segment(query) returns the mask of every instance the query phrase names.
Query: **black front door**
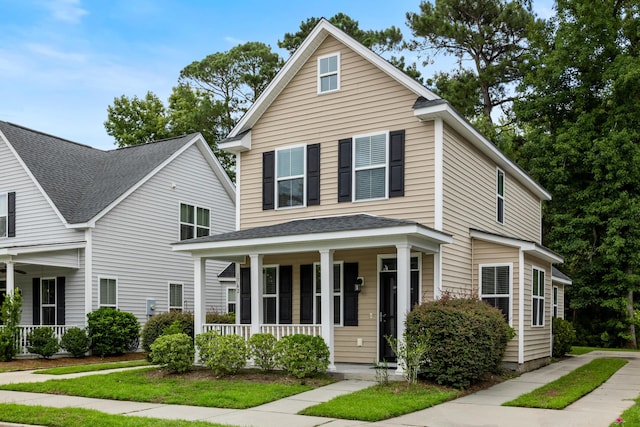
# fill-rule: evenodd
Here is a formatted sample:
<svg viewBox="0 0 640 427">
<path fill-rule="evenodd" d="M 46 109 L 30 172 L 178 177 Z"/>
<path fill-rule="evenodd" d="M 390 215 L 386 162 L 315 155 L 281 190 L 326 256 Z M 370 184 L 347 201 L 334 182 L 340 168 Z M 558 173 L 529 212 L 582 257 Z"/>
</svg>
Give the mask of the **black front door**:
<svg viewBox="0 0 640 427">
<path fill-rule="evenodd" d="M 379 328 L 380 333 L 379 346 L 379 360 L 385 360 L 388 362 L 396 362 L 396 357 L 392 348 L 389 344 L 387 337 L 397 338 L 397 277 L 396 272 L 380 272 L 380 310 L 379 319 L 380 323 Z"/>
</svg>

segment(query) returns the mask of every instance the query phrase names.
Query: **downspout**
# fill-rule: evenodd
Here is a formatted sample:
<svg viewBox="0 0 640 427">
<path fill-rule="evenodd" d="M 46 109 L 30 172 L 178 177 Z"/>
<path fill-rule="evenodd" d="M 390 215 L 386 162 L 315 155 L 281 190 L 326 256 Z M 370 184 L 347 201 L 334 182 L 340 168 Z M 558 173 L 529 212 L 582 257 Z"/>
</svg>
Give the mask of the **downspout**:
<svg viewBox="0 0 640 427">
<path fill-rule="evenodd" d="M 525 268 L 524 263 L 524 253 L 521 247 L 519 250 L 518 283 L 519 294 L 518 299 L 519 314 L 518 315 L 518 362 L 521 366 L 524 362 L 524 272 Z"/>
<path fill-rule="evenodd" d="M 85 235 L 86 244 L 85 249 L 85 279 L 84 277 L 85 285 L 85 317 L 84 315 L 85 327 L 87 320 L 87 315 L 92 312 L 93 306 L 93 284 L 92 279 L 93 275 L 92 271 L 93 259 L 92 234 L 92 228 L 85 228 Z"/>
</svg>

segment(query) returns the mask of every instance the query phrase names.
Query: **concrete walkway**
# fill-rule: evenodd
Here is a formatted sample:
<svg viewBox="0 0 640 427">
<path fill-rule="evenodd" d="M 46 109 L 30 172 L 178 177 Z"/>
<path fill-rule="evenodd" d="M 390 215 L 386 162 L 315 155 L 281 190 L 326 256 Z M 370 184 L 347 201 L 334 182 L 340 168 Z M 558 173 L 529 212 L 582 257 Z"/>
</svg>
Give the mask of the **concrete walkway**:
<svg viewBox="0 0 640 427">
<path fill-rule="evenodd" d="M 536 426 L 607 426 L 632 404 L 634 399 L 640 395 L 640 353 L 624 352 L 594 352 L 571 358 L 537 370 L 468 396 L 427 409 L 377 423 L 370 423 L 295 415 L 302 409 L 337 396 L 369 387 L 374 381 L 346 380 L 247 410 L 222 409 L 107 400 L 21 392 L 0 391 L 0 403 L 14 403 L 55 407 L 79 407 L 98 410 L 106 413 L 171 419 L 198 420 L 240 426 L 271 427 L 297 426 L 302 427 L 322 426 L 331 427 L 369 426 L 386 427 L 411 426 L 445 427 L 472 426 Z M 628 359 L 628 363 L 599 388 L 562 411 L 505 407 L 499 405 L 554 380 L 598 357 L 618 357 Z M 44 381 L 55 376 L 33 374 L 30 372 L 0 373 L 0 383 Z M 54 378 L 66 378 L 88 374 L 73 374 Z"/>
</svg>

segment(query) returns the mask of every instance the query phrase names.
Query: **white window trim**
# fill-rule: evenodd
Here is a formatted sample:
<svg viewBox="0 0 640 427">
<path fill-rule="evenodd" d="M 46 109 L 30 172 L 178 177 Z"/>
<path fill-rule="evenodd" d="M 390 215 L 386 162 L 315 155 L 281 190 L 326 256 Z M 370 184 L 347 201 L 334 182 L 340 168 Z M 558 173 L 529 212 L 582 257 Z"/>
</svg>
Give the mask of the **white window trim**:
<svg viewBox="0 0 640 427">
<path fill-rule="evenodd" d="M 341 62 L 340 51 L 329 54 L 323 55 L 318 57 L 317 62 L 317 94 L 320 95 L 337 92 L 341 90 Z M 337 69 L 335 73 L 333 72 L 322 74 L 320 72 L 320 63 L 322 59 L 330 58 L 331 57 L 337 57 Z M 321 91 L 321 78 L 326 76 L 330 76 L 335 74 L 337 78 L 337 84 L 336 89 L 333 89 L 325 91 Z"/>
<path fill-rule="evenodd" d="M 180 282 L 169 282 L 168 285 L 168 311 L 180 309 L 180 312 L 184 312 L 184 283 Z M 182 305 L 180 306 L 172 306 L 171 303 L 171 286 L 174 285 L 180 285 L 181 287 L 181 299 Z"/>
<path fill-rule="evenodd" d="M 495 219 L 498 224 L 504 225 L 506 221 L 506 175 L 502 169 L 496 167 L 495 195 L 496 193 L 496 206 Z M 502 173 L 503 191 L 502 196 L 499 192 L 499 177 Z M 502 200 L 502 221 L 498 221 L 499 215 L 499 201 Z"/>
<path fill-rule="evenodd" d="M 197 228 L 206 228 L 210 231 L 208 235 L 211 235 L 211 223 L 211 209 L 207 207 L 200 206 L 189 202 L 179 201 L 178 204 L 178 221 L 177 240 L 182 242 L 181 229 L 181 225 L 189 225 L 193 227 L 194 237 L 192 238 L 197 238 Z M 194 223 L 181 222 L 181 206 L 182 204 L 194 207 Z M 207 209 L 209 213 L 209 227 L 199 227 L 197 224 L 197 214 L 198 208 L 203 209 Z"/>
<path fill-rule="evenodd" d="M 5 199 L 5 204 L 6 210 L 3 211 L 5 212 L 0 211 L 0 218 L 3 217 L 5 218 L 5 226 L 4 230 L 0 230 L 0 239 L 3 239 L 8 238 L 8 225 L 9 221 L 8 212 L 8 192 L 0 192 L 0 197 L 4 197 Z"/>
<path fill-rule="evenodd" d="M 263 289 L 261 290 L 262 298 L 260 302 L 264 306 L 264 298 L 274 298 L 276 302 L 275 305 L 276 310 L 275 317 L 275 325 L 279 324 L 279 273 L 280 273 L 279 269 L 280 265 L 278 264 L 272 264 L 268 265 L 263 265 L 263 274 L 265 269 L 272 268 L 276 268 L 276 287 L 275 294 L 265 294 L 264 289 L 265 284 L 263 280 Z M 267 325 L 272 325 L 265 321 L 265 314 L 263 308 L 261 323 Z"/>
<path fill-rule="evenodd" d="M 352 137 L 352 202 L 357 203 L 384 200 L 389 199 L 389 137 L 390 131 L 381 131 L 364 134 L 356 135 Z M 385 188 L 385 195 L 382 197 L 362 199 L 356 199 L 356 173 L 359 171 L 382 168 L 382 164 L 377 164 L 374 166 L 356 167 L 356 139 L 361 138 L 365 138 L 373 136 L 381 135 L 385 134 L 385 161 L 384 166 Z"/>
<path fill-rule="evenodd" d="M 559 287 L 557 286 L 553 286 L 552 289 L 552 305 L 553 305 L 552 309 L 552 313 L 553 317 L 559 317 L 558 313 L 559 307 L 558 303 L 559 295 Z"/>
<path fill-rule="evenodd" d="M 306 207 L 307 193 L 307 154 L 306 145 L 295 145 L 293 146 L 289 146 L 276 149 L 275 156 L 275 176 L 274 183 L 275 187 L 274 191 L 275 197 L 275 204 L 276 210 L 283 210 L 303 208 Z M 282 179 L 278 177 L 278 153 L 281 151 L 294 149 L 297 148 L 303 148 L 303 175 L 291 175 Z M 289 206 L 279 207 L 279 197 L 278 184 L 280 180 L 287 180 L 298 179 L 303 178 L 303 201 L 301 205 L 297 206 Z"/>
<path fill-rule="evenodd" d="M 57 315 L 58 309 L 57 305 L 58 301 L 57 282 L 57 277 L 41 277 L 40 280 L 40 290 L 39 288 L 40 296 L 40 325 L 46 325 L 42 322 L 44 321 L 44 316 L 43 309 L 53 307 L 54 309 L 54 321 L 53 325 L 47 325 L 52 326 L 57 325 Z M 42 299 L 43 281 L 52 280 L 54 284 L 54 304 L 45 304 Z"/>
<path fill-rule="evenodd" d="M 119 291 L 119 287 L 118 285 L 119 281 L 117 277 L 113 276 L 98 276 L 98 308 L 107 307 L 118 309 Z M 115 305 L 109 304 L 102 304 L 101 297 L 101 279 L 110 280 L 115 280 L 116 297 L 115 295 L 116 302 Z"/>
<path fill-rule="evenodd" d="M 238 298 L 239 294 L 238 289 L 236 286 L 229 286 L 225 288 L 226 307 L 225 305 L 226 311 L 227 313 L 231 313 L 229 310 L 229 304 L 234 304 L 235 306 L 235 313 L 238 313 L 238 309 L 239 305 L 238 302 Z M 231 290 L 235 290 L 235 298 L 232 302 L 229 298 L 229 291 Z"/>
<path fill-rule="evenodd" d="M 340 290 L 336 294 L 335 289 L 332 293 L 332 297 L 339 296 L 340 298 L 340 303 L 338 308 L 340 311 L 340 323 L 333 323 L 333 326 L 338 327 L 342 327 L 344 323 L 344 261 L 334 261 L 333 266 L 340 266 L 340 272 L 339 276 L 340 284 Z M 321 297 L 321 293 L 317 293 L 317 288 L 316 277 L 317 279 L 316 269 L 320 267 L 320 262 L 313 262 L 313 291 L 313 324 L 321 324 L 321 322 L 317 322 L 317 315 L 318 311 L 317 304 L 317 297 Z M 336 308 L 334 305 L 334 311 Z"/>
<path fill-rule="evenodd" d="M 542 267 L 532 266 L 532 282 L 531 297 L 532 295 L 531 304 L 531 327 L 538 328 L 545 326 L 545 311 L 546 300 L 545 302 L 546 294 L 545 290 L 546 284 L 546 272 Z M 542 296 L 536 295 L 534 294 L 535 288 L 533 279 L 534 277 L 534 273 L 537 269 L 538 275 L 539 287 L 540 289 L 540 275 L 543 274 L 542 289 Z M 541 318 L 541 324 L 534 324 L 534 319 L 533 312 L 535 304 L 538 300 L 542 300 L 542 311 L 541 316 L 539 312 L 539 321 Z"/>
<path fill-rule="evenodd" d="M 483 297 L 492 298 L 490 297 L 497 298 L 508 297 L 509 310 L 508 321 L 509 325 L 513 328 L 513 263 L 487 263 L 483 264 L 478 264 L 478 294 L 481 301 Z M 509 294 L 482 294 L 482 269 L 488 267 L 505 267 L 509 267 Z"/>
</svg>

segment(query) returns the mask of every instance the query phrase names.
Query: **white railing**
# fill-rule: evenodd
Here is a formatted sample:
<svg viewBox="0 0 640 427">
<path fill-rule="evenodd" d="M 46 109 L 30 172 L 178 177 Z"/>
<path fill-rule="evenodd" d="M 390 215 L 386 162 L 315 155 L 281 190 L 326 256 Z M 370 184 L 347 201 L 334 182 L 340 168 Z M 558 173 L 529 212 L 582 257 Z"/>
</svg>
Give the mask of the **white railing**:
<svg viewBox="0 0 640 427">
<path fill-rule="evenodd" d="M 288 324 L 286 325 L 261 325 L 260 329 L 261 333 L 268 333 L 274 335 L 278 340 L 285 336 L 297 334 L 301 334 L 313 336 L 321 336 L 321 325 L 299 324 Z M 240 336 L 247 340 L 251 337 L 251 325 L 245 324 L 203 324 L 203 332 L 207 332 L 211 330 L 215 330 L 222 335 L 226 335 L 235 334 Z"/>
<path fill-rule="evenodd" d="M 285 325 L 261 325 L 261 333 L 268 333 L 274 335 L 278 340 L 283 337 L 296 334 L 300 334 L 313 336 L 317 336 L 321 335 L 321 325 L 299 324 L 289 324 Z"/>
<path fill-rule="evenodd" d="M 50 325 L 45 326 L 41 325 L 19 325 L 18 346 L 18 354 L 23 355 L 30 354 L 27 348 L 28 344 L 27 337 L 32 331 L 38 328 L 47 327 L 53 329 L 55 336 L 59 342 L 67 330 L 76 326 L 70 325 L 57 326 L 55 325 Z"/>
</svg>

